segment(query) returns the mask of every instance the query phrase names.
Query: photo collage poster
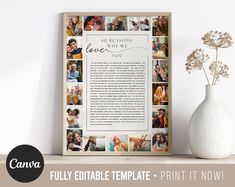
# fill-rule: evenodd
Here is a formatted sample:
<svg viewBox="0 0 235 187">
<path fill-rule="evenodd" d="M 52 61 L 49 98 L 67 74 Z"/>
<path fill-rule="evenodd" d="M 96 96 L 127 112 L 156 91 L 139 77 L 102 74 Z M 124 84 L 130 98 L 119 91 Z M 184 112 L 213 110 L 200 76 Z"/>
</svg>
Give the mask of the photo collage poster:
<svg viewBox="0 0 235 187">
<path fill-rule="evenodd" d="M 98 15 L 94 15 L 94 13 L 64 13 L 63 19 L 63 57 L 63 155 L 170 155 L 172 147 L 171 136 L 171 40 L 171 13 L 105 13 Z"/>
</svg>

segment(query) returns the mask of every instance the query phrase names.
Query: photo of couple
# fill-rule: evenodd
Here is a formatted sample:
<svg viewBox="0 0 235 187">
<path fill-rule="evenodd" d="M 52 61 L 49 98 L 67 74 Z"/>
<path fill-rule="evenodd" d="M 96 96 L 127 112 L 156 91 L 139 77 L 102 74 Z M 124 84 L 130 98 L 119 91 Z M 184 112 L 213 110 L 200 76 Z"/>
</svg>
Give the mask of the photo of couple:
<svg viewBox="0 0 235 187">
<path fill-rule="evenodd" d="M 67 119 L 68 128 L 81 128 L 81 125 L 79 124 L 80 114 L 80 110 L 78 108 L 74 108 L 74 109 L 70 107 L 68 107 L 67 112 L 67 116 L 66 121 Z"/>
<path fill-rule="evenodd" d="M 82 105 L 82 86 L 78 84 L 68 84 L 67 87 L 67 105 Z"/>
<path fill-rule="evenodd" d="M 166 59 L 168 56 L 168 41 L 167 37 L 153 37 L 152 46 L 152 53 L 153 59 Z"/>
<path fill-rule="evenodd" d="M 106 17 L 106 25 L 107 31 L 127 31 L 127 21 L 126 16 L 117 16 L 115 17 Z"/>
<path fill-rule="evenodd" d="M 146 135 L 132 135 L 129 137 L 130 151 L 151 151 L 151 135 L 144 134 Z"/>
<path fill-rule="evenodd" d="M 83 134 L 82 130 L 77 130 L 67 129 L 67 151 L 79 151 L 83 150 L 83 144 L 82 137 L 83 136 L 82 132 Z"/>
<path fill-rule="evenodd" d="M 155 82 L 168 82 L 168 61 L 166 60 L 153 60 L 152 63 L 153 67 L 152 65 L 152 81 Z"/>
<path fill-rule="evenodd" d="M 167 128 L 168 126 L 168 119 L 167 106 L 155 106 L 153 107 L 152 116 L 152 128 Z"/>
<path fill-rule="evenodd" d="M 67 81 L 70 82 L 82 82 L 82 76 L 83 70 L 82 65 L 82 61 L 67 61 Z"/>
<path fill-rule="evenodd" d="M 128 17 L 128 30 L 131 31 L 150 31 L 151 28 L 150 23 L 150 17 Z"/>
<path fill-rule="evenodd" d="M 165 83 L 158 84 L 160 83 L 153 83 L 152 87 L 153 93 L 152 92 L 153 105 L 168 105 L 168 85 L 167 83 L 163 84 Z"/>
<path fill-rule="evenodd" d="M 82 59 L 82 37 L 67 37 L 67 46 L 66 50 L 67 54 L 67 59 Z"/>
<path fill-rule="evenodd" d="M 105 17 L 103 16 L 87 16 L 85 17 L 84 26 L 84 30 L 87 31 L 104 31 L 105 29 Z"/>
<path fill-rule="evenodd" d="M 79 16 L 68 16 L 67 19 L 67 25 L 66 30 L 67 28 L 66 32 L 67 30 L 67 36 L 81 36 L 82 34 L 82 18 Z"/>
<path fill-rule="evenodd" d="M 164 131 L 160 132 L 157 132 L 153 134 L 152 141 L 152 151 L 157 152 L 167 152 L 168 150 L 168 134 L 166 129 L 164 133 Z"/>
<path fill-rule="evenodd" d="M 152 19 L 152 32 L 153 36 L 168 36 L 168 17 L 166 16 L 158 16 L 153 18 Z"/>
</svg>

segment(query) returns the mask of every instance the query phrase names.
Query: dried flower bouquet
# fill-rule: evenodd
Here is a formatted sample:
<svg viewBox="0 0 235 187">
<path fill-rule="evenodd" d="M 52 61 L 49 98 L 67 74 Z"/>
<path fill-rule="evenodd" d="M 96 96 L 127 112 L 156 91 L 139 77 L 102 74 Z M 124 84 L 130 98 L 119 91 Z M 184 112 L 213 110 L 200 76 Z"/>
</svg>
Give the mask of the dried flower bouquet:
<svg viewBox="0 0 235 187">
<path fill-rule="evenodd" d="M 208 85 L 216 85 L 219 80 L 220 77 L 223 77 L 228 78 L 229 76 L 228 72 L 229 68 L 227 65 L 218 60 L 218 54 L 219 48 L 227 48 L 231 46 L 232 46 L 233 42 L 232 43 L 232 38 L 228 32 L 223 33 L 218 31 L 208 31 L 201 39 L 203 40 L 203 44 L 204 44 L 210 48 L 215 50 L 216 56 L 215 61 L 212 61 L 210 65 L 209 64 L 209 69 L 211 73 L 212 77 L 212 81 L 210 84 L 210 81 L 206 71 L 204 67 L 204 63 L 208 61 L 210 57 L 209 56 L 208 54 L 204 53 L 204 49 L 197 49 L 193 51 L 192 52 L 187 58 L 187 61 L 185 65 L 186 67 L 186 71 L 191 72 L 194 70 L 203 70 L 205 76 L 207 80 Z"/>
</svg>

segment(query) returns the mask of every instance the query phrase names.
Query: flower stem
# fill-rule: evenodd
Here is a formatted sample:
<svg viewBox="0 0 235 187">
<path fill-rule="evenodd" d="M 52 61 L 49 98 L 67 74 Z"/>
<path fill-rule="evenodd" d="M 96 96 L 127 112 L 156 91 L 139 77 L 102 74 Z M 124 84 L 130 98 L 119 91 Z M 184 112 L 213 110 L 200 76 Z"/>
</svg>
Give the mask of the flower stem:
<svg viewBox="0 0 235 187">
<path fill-rule="evenodd" d="M 217 67 L 218 63 L 217 65 L 218 59 L 218 47 L 216 47 L 216 61 L 215 62 Z M 215 76 L 215 75 L 214 73 L 213 78 L 212 85 L 216 85 L 217 79 Z"/>
<path fill-rule="evenodd" d="M 203 71 L 207 80 L 208 84 L 209 86 L 210 84 L 209 79 L 205 70 L 203 66 L 202 67 Z"/>
</svg>

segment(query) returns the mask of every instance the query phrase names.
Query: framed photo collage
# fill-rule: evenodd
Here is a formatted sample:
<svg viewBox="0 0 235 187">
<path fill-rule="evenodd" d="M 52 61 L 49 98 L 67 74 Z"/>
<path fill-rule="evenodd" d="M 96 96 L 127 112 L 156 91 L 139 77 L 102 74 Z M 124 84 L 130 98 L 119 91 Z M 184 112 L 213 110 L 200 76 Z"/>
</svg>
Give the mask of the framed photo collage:
<svg viewBox="0 0 235 187">
<path fill-rule="evenodd" d="M 117 13 L 80 13 L 72 12 L 63 14 L 63 155 L 170 155 L 172 148 L 171 77 L 171 13 L 166 12 L 160 13 L 156 12 L 144 13 Z"/>
</svg>

